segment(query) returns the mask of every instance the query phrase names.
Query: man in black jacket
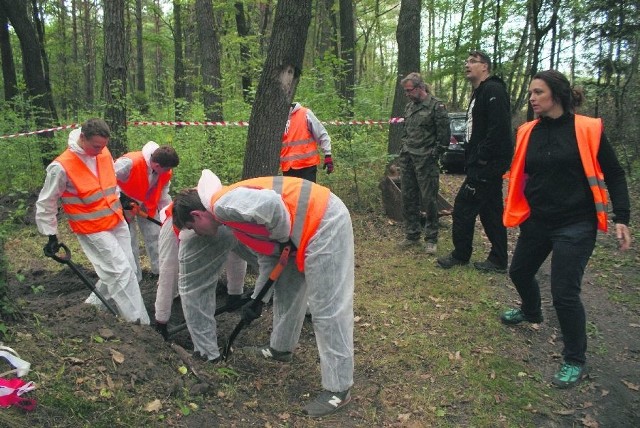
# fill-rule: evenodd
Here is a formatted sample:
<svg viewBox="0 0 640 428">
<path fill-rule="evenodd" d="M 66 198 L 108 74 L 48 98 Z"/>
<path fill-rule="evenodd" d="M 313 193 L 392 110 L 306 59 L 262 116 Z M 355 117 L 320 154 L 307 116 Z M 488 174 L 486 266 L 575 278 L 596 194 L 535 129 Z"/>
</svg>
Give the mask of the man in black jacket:
<svg viewBox="0 0 640 428">
<path fill-rule="evenodd" d="M 483 51 L 472 51 L 465 62 L 466 76 L 474 89 L 467 112 L 467 143 L 465 151 L 467 176 L 454 201 L 452 234 L 454 249 L 449 255 L 438 259 L 438 266 L 447 269 L 457 265 L 466 265 L 471 258 L 475 221 L 478 215 L 491 244 L 491 250 L 485 261 L 473 263 L 477 269 L 487 272 L 506 272 L 508 262 L 506 229 L 502 222 L 503 203 L 502 190 L 502 176 L 508 168 L 513 154 L 510 103 L 505 84 L 500 78 L 491 75 L 491 60 Z"/>
</svg>

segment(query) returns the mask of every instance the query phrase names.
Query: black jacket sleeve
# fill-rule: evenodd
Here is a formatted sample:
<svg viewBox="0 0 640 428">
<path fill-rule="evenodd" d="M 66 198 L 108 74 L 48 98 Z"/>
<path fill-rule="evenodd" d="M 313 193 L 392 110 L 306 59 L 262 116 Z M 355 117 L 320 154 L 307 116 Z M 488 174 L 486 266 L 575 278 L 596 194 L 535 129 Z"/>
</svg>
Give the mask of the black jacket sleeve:
<svg viewBox="0 0 640 428">
<path fill-rule="evenodd" d="M 604 178 L 613 207 L 614 219 L 615 223 L 629 224 L 630 216 L 630 203 L 628 189 L 624 170 L 618 160 L 615 152 L 604 133 L 603 132 L 597 158 L 604 175 Z"/>
</svg>

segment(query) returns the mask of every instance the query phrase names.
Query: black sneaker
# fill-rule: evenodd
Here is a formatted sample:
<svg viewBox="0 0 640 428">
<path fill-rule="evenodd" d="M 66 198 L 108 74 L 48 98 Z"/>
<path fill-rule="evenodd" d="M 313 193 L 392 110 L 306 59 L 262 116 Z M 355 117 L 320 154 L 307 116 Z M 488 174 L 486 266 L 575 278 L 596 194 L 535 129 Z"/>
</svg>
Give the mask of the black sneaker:
<svg viewBox="0 0 640 428">
<path fill-rule="evenodd" d="M 525 315 L 522 310 L 518 308 L 514 308 L 506 311 L 500 316 L 502 323 L 509 325 L 515 325 L 523 322 L 536 323 L 543 323 L 543 318 L 542 314 L 532 317 Z"/>
<path fill-rule="evenodd" d="M 259 347 L 247 347 L 243 348 L 243 352 L 253 355 L 259 356 L 265 359 L 274 360 L 282 362 L 292 362 L 292 352 L 278 351 L 270 347 L 269 345 Z"/>
<path fill-rule="evenodd" d="M 327 416 L 335 412 L 349 403 L 351 399 L 350 390 L 339 392 L 324 391 L 318 395 L 315 399 L 307 404 L 303 409 L 303 413 L 312 417 L 322 417 Z"/>
<path fill-rule="evenodd" d="M 484 272 L 491 273 L 495 272 L 496 273 L 507 273 L 507 266 L 502 267 L 488 260 L 481 262 L 474 262 L 473 264 L 476 269 Z"/>
<path fill-rule="evenodd" d="M 460 266 L 467 265 L 469 261 L 463 261 L 456 258 L 451 254 L 448 255 L 437 259 L 437 263 L 441 268 L 445 269 L 449 269 L 455 266 Z"/>
</svg>

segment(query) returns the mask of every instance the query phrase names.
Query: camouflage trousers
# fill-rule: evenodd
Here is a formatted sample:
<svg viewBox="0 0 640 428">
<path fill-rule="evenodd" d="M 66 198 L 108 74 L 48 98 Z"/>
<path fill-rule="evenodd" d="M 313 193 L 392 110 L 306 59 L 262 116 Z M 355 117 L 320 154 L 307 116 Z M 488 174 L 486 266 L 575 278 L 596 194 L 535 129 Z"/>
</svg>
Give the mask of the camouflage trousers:
<svg viewBox="0 0 640 428">
<path fill-rule="evenodd" d="M 439 225 L 438 218 L 437 197 L 439 189 L 439 169 L 437 161 L 433 156 L 414 155 L 404 151 L 399 157 L 399 165 L 401 169 L 401 189 L 403 208 L 403 215 L 405 222 L 405 231 L 407 239 L 416 240 L 420 238 L 422 232 L 421 219 L 421 211 L 426 212 L 426 222 L 424 226 L 424 240 L 428 242 L 437 243 Z"/>
</svg>

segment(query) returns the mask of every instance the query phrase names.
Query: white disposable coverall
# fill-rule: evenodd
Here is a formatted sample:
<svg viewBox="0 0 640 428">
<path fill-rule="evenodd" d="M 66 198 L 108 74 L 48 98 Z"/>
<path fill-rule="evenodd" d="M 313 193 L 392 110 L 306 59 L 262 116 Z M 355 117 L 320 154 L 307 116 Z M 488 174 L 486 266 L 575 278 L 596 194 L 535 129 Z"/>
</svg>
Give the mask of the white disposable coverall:
<svg viewBox="0 0 640 428">
<path fill-rule="evenodd" d="M 217 358 L 220 354 L 217 342 L 217 332 L 215 316 L 216 304 L 216 288 L 219 274 L 229 254 L 235 254 L 232 260 L 232 264 L 241 264 L 243 260 L 257 268 L 257 262 L 255 253 L 246 247 L 240 244 L 231 231 L 225 227 L 220 227 L 215 237 L 205 236 L 199 236 L 190 231 L 185 240 L 181 239 L 178 251 L 179 271 L 178 286 L 182 304 L 183 312 L 194 346 L 194 350 L 210 360 Z M 229 279 L 232 283 L 239 284 L 241 291 L 245 275 L 241 278 L 237 275 Z M 239 269 L 232 266 L 231 271 L 235 272 Z"/>
<path fill-rule="evenodd" d="M 202 246 L 207 245 L 207 239 L 202 239 L 191 230 L 182 230 L 178 238 L 173 229 L 173 218 L 164 219 L 164 210 L 161 215 L 162 226 L 159 239 L 159 266 L 160 270 L 155 305 L 155 320 L 161 323 L 167 323 L 170 319 L 172 303 L 174 298 L 178 292 L 179 266 L 178 254 L 179 244 L 188 246 L 183 251 L 185 259 L 191 259 L 191 251 L 199 252 Z M 247 262 L 231 251 L 226 256 L 227 291 L 229 295 L 241 295 L 243 291 Z M 213 276 L 218 274 L 213 264 L 208 264 L 210 271 L 203 273 L 207 275 L 206 281 L 209 281 L 208 276 Z M 201 268 L 195 260 L 184 268 Z M 184 272 L 185 277 L 200 280 L 196 275 L 192 275 L 188 272 Z M 208 237 L 208 242 L 217 239 Z"/>
<path fill-rule="evenodd" d="M 159 274 L 158 257 L 158 240 L 160 232 L 160 226 L 150 221 L 134 215 L 129 221 L 129 225 L 131 237 L 131 245 L 136 265 L 136 274 L 139 282 L 142 278 L 142 272 L 140 262 L 139 246 L 137 230 L 139 229 L 144 241 L 146 252 L 149 258 L 152 273 Z M 152 155 L 159 146 L 156 142 L 150 141 L 142 147 L 142 154 L 147 166 L 147 172 L 150 189 L 157 184 L 158 176 L 152 169 L 150 165 Z M 133 164 L 131 159 L 123 156 L 117 159 L 114 164 L 115 173 L 118 180 L 126 182 L 129 178 Z M 168 182 L 162 189 L 156 212 L 154 219 L 159 220 L 161 210 L 171 202 L 169 191 L 171 182 Z M 141 205 L 145 201 L 136 201 Z"/>
<path fill-rule="evenodd" d="M 131 322 L 138 320 L 143 324 L 148 325 L 150 321 L 143 302 L 135 272 L 135 263 L 131 249 L 129 230 L 124 220 L 111 230 L 90 234 L 76 234 L 78 240 L 87 257 L 92 264 L 99 278 L 95 288 L 106 298 L 114 301 L 121 316 Z M 55 161 L 46 168 L 47 174 L 36 205 L 36 223 L 39 232 L 44 235 L 57 235 L 58 231 L 57 213 L 59 200 L 64 192 L 77 193 L 71 182 L 67 177 L 66 172 L 59 162 Z M 81 130 L 77 129 L 69 133 L 68 146 L 97 177 L 96 158 L 86 154 L 78 144 Z M 85 303 L 105 307 L 93 292 Z"/>
<path fill-rule="evenodd" d="M 299 340 L 307 304 L 312 315 L 312 320 L 319 353 L 323 388 L 333 392 L 345 391 L 353 385 L 354 355 L 353 342 L 354 245 L 352 225 L 348 209 L 338 197 L 331 192 L 326 210 L 316 231 L 307 246 L 303 273 L 297 269 L 293 255 L 273 287 L 273 328 L 269 345 L 277 351 L 292 352 Z M 283 243 L 289 241 L 290 215 L 280 195 L 270 189 L 236 188 L 226 193 L 216 201 L 215 207 L 211 207 L 211 196 L 221 188 L 220 180 L 210 171 L 204 170 L 198 185 L 198 191 L 202 203 L 219 221 L 246 222 L 266 226 L 270 233 L 269 239 Z M 258 254 L 259 274 L 254 293 L 255 299 L 279 258 Z"/>
</svg>

